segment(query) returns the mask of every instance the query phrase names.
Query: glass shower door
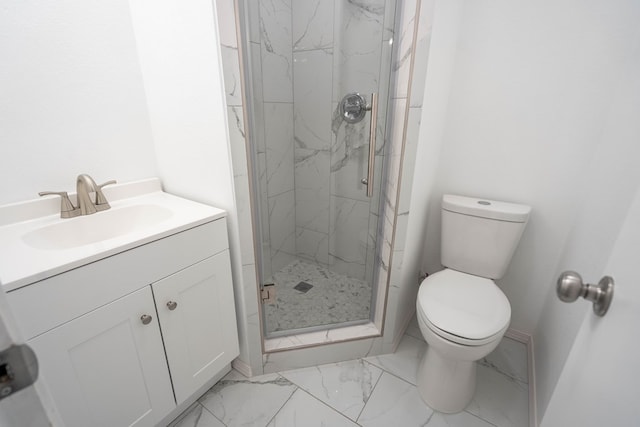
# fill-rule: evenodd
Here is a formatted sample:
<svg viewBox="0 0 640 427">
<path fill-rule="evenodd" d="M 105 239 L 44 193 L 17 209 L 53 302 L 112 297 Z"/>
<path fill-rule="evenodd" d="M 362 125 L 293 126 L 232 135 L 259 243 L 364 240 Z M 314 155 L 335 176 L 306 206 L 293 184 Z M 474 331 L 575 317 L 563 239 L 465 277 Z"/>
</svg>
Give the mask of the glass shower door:
<svg viewBox="0 0 640 427">
<path fill-rule="evenodd" d="M 375 265 L 377 261 L 379 202 L 385 155 L 384 148 L 395 2 L 382 0 L 360 1 L 291 0 L 268 2 L 246 2 L 249 22 L 259 23 L 249 34 L 253 143 L 256 170 L 254 187 L 258 199 L 261 245 L 261 275 L 263 284 L 274 283 L 275 301 L 263 306 L 265 332 L 268 337 L 312 329 L 333 327 L 370 321 L 371 313 Z M 341 109 L 342 98 L 351 93 L 360 93 L 364 99 L 362 120 L 350 124 L 344 117 L 355 107 L 351 104 Z M 371 116 L 372 93 L 379 98 L 376 117 Z"/>
</svg>

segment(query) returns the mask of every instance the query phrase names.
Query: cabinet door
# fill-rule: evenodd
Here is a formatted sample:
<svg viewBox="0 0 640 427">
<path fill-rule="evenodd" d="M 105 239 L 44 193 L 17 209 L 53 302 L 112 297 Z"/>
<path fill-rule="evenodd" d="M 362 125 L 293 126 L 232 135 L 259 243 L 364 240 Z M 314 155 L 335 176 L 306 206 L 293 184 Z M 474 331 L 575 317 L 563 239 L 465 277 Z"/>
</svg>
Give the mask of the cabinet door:
<svg viewBox="0 0 640 427">
<path fill-rule="evenodd" d="M 107 427 L 130 426 L 154 426 L 176 406 L 173 396 L 150 286 L 139 290 L 43 334 L 29 341 L 38 356 L 41 368 L 41 374 L 67 427 L 103 426 Z M 140 319 L 145 314 L 152 316 L 151 322 L 145 325 Z"/>
<path fill-rule="evenodd" d="M 176 398 L 178 405 L 219 372 L 238 355 L 238 342 L 229 253 L 225 250 L 152 285 Z"/>
</svg>

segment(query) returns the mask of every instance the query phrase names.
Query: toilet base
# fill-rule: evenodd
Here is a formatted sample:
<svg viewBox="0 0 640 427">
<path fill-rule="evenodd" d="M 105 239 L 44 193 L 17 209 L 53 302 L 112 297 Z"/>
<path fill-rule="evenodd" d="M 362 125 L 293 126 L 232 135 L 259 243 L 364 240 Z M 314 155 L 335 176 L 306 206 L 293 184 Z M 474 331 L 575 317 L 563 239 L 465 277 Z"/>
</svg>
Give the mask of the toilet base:
<svg viewBox="0 0 640 427">
<path fill-rule="evenodd" d="M 453 360 L 441 357 L 433 347 L 429 346 L 425 352 L 420 364 L 417 381 L 417 387 L 421 397 L 428 406 L 437 411 L 445 413 L 456 413 L 462 411 L 470 402 L 475 392 L 476 378 L 476 361 Z"/>
</svg>

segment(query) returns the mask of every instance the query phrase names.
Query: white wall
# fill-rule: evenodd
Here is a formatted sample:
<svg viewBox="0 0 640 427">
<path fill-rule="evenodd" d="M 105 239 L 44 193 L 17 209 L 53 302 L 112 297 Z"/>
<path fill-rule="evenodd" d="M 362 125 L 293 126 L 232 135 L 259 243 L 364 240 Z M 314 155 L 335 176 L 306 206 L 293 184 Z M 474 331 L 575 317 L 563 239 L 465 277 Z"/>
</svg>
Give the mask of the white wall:
<svg viewBox="0 0 640 427">
<path fill-rule="evenodd" d="M 526 203 L 533 207 L 533 215 L 506 277 L 499 281 L 512 304 L 512 327 L 534 337 L 538 416 L 542 418 L 586 311 L 590 310 L 589 304 L 562 304 L 555 295 L 555 281 L 561 270 L 577 269 L 587 281 L 598 281 L 640 178 L 637 123 L 640 112 L 637 85 L 639 45 L 637 23 L 640 13 L 637 2 L 620 0 L 615 2 L 577 1 L 518 3 L 503 1 L 462 2 L 459 32 L 451 31 L 446 39 L 433 37 L 432 52 L 446 45 L 455 58 L 443 63 L 430 62 L 428 80 L 438 70 L 452 75 L 439 77 L 443 87 L 452 86 L 449 98 L 431 111 L 424 111 L 422 122 L 428 124 L 422 132 L 416 161 L 426 167 L 416 170 L 411 206 L 428 206 L 424 268 L 431 273 L 439 268 L 440 197 L 444 191 Z M 442 133 L 426 132 L 437 127 L 443 115 L 446 119 Z M 437 166 L 432 163 L 440 143 L 443 147 Z M 435 25 L 450 18 L 437 13 Z M 427 82 L 426 94 L 436 84 Z"/>
<path fill-rule="evenodd" d="M 227 209 L 235 284 L 241 285 L 239 245 L 220 64 L 218 33 L 212 1 L 196 2 L 125 0 L 102 1 L 88 0 L 71 0 L 63 2 L 45 2 L 9 0 L 3 3 L 0 19 L 0 55 L 3 59 L 0 74 L 0 204 L 37 197 L 37 191 L 50 190 L 75 191 L 75 177 L 80 173 L 90 173 L 98 182 L 113 179 L 123 182 L 158 175 L 166 191 Z"/>
<path fill-rule="evenodd" d="M 98 182 L 113 179 L 127 181 L 156 175 L 156 164 L 143 87 L 127 0 L 100 1 L 90 0 L 71 0 L 63 2 L 48 2 L 8 0 L 3 2 L 0 18 L 0 99 L 0 204 L 35 198 L 39 190 L 75 191 L 75 178 L 80 173 L 90 173 Z"/>
<path fill-rule="evenodd" d="M 224 209 L 229 213 L 227 218 L 241 352 L 247 359 L 247 314 L 245 308 L 241 256 L 227 123 L 216 12 L 211 1 L 203 0 L 186 2 L 178 0 L 130 0 L 133 24 L 145 89 L 159 172 L 165 191 Z M 234 19 L 227 16 L 223 19 Z"/>
<path fill-rule="evenodd" d="M 599 141 L 621 60 L 620 34 L 611 30 L 618 22 L 606 3 L 577 1 L 520 3 L 484 0 L 464 3 L 462 12 L 441 153 L 428 223 L 425 266 L 428 272 L 439 270 L 440 196 L 445 192 L 525 203 L 533 207 L 532 216 L 507 274 L 499 283 L 512 304 L 512 328 L 528 333 L 534 332 L 548 289 L 554 284 L 557 267 L 565 243 L 585 195 L 585 177 Z"/>
</svg>

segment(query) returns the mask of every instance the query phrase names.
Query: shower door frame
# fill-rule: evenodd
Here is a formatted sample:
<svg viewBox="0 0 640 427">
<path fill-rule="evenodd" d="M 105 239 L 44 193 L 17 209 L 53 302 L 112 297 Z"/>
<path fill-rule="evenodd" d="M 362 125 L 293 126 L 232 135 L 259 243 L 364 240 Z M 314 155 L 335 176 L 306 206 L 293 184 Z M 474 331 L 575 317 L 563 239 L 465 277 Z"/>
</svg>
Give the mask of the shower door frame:
<svg viewBox="0 0 640 427">
<path fill-rule="evenodd" d="M 368 250 L 372 252 L 367 268 L 370 272 L 362 276 L 371 287 L 372 297 L 370 307 L 369 320 L 373 320 L 375 316 L 375 307 L 380 305 L 380 295 L 376 295 L 378 270 L 376 266 L 379 262 L 381 252 L 380 248 L 381 232 L 382 205 L 380 201 L 384 195 L 384 190 L 381 179 L 386 173 L 386 167 L 382 169 L 382 160 L 386 164 L 387 152 L 387 144 L 389 129 L 389 108 L 391 104 L 390 95 L 392 83 L 391 79 L 392 69 L 392 47 L 391 43 L 393 32 L 389 27 L 393 28 L 396 15 L 396 0 L 386 0 L 384 4 L 385 13 L 380 15 L 380 22 L 377 23 L 380 36 L 377 61 L 376 80 L 377 92 L 382 94 L 381 98 L 384 102 L 380 109 L 381 113 L 376 119 L 381 125 L 376 130 L 378 143 L 375 148 L 378 166 L 375 177 L 376 191 L 376 199 L 372 207 L 367 208 L 369 220 L 367 222 L 371 223 L 371 218 L 375 218 L 374 244 Z M 257 148 L 248 149 L 249 160 L 252 165 L 249 172 L 253 175 L 250 181 L 251 199 L 253 206 L 252 213 L 255 231 L 254 238 L 255 248 L 260 248 L 255 254 L 257 263 L 259 287 L 262 289 L 265 283 L 265 260 L 263 240 L 260 236 L 264 236 L 263 231 L 264 224 L 260 212 L 265 210 L 264 203 L 258 194 L 263 193 L 263 189 L 257 191 L 261 184 L 256 180 Z M 289 335 L 317 330 L 323 330 L 343 327 L 345 323 L 313 326 L 301 330 L 291 329 L 274 334 L 269 336 Z M 250 132 L 256 129 L 254 120 L 256 104 L 247 102 L 246 106 L 252 110 L 252 114 L 246 114 L 246 136 L 253 134 L 259 138 L 263 138 L 259 131 Z M 339 132 L 345 132 L 346 122 L 336 121 L 334 116 L 332 138 L 337 138 Z M 332 99 L 334 114 L 337 109 L 336 98 L 346 91 L 348 86 L 337 90 L 335 81 L 332 85 L 334 93 Z M 264 340 L 267 333 L 264 310 L 260 306 L 261 332 Z M 335 46 L 331 47 L 333 61 L 342 62 L 341 50 Z M 249 95 L 246 99 L 257 99 L 252 92 L 255 90 L 254 84 L 246 84 Z M 367 323 L 366 319 L 346 323 L 346 325 Z M 245 60 L 243 65 L 250 64 L 250 55 L 243 55 Z M 256 145 L 256 140 L 252 139 L 248 144 Z M 369 127 L 365 120 L 365 131 Z M 371 237 L 371 231 L 366 234 Z M 251 78 L 248 74 L 244 78 Z M 367 189 L 365 185 L 363 192 Z"/>
<path fill-rule="evenodd" d="M 427 2 L 424 17 L 420 13 L 420 5 L 425 0 L 409 1 L 397 0 L 396 5 L 396 37 L 394 41 L 392 78 L 390 82 L 387 134 L 393 134 L 393 138 L 389 137 L 390 160 L 389 171 L 385 173 L 389 179 L 384 190 L 384 210 L 379 227 L 384 230 L 381 252 L 383 262 L 378 264 L 377 304 L 373 309 L 373 323 L 375 331 L 367 334 L 333 340 L 332 342 L 351 341 L 355 339 L 381 337 L 385 324 L 389 294 L 389 285 L 393 272 L 394 282 L 401 277 L 397 267 L 392 269 L 392 258 L 396 236 L 396 222 L 406 223 L 407 217 L 398 218 L 398 210 L 400 203 L 400 176 L 410 177 L 413 169 L 413 159 L 409 159 L 408 172 L 403 172 L 403 167 L 407 122 L 410 109 L 410 97 L 412 93 L 418 98 L 417 111 L 421 108 L 422 87 L 413 88 L 412 80 L 416 48 L 416 39 L 420 22 L 423 33 L 419 42 L 428 49 L 430 28 L 429 24 L 432 18 L 433 2 Z M 238 219 L 244 226 L 239 232 L 245 236 L 241 245 L 244 253 L 252 258 L 242 257 L 242 264 L 252 269 L 243 269 L 243 282 L 253 283 L 252 275 L 257 278 L 259 272 L 253 268 L 252 262 L 260 263 L 260 255 L 246 245 L 250 228 L 254 249 L 261 245 L 257 238 L 260 225 L 256 220 L 257 206 L 254 199 L 255 192 L 252 166 L 255 162 L 247 142 L 252 138 L 251 116 L 248 111 L 253 106 L 246 101 L 251 88 L 245 85 L 244 67 L 249 63 L 248 55 L 242 42 L 244 35 L 240 29 L 242 0 L 228 0 L 235 9 L 235 25 L 233 30 L 238 41 L 236 46 L 221 44 L 222 48 L 237 49 L 236 53 L 241 60 L 236 65 L 239 69 L 234 72 L 233 65 L 223 59 L 226 86 L 237 92 L 236 83 L 240 80 L 241 104 L 229 103 L 229 91 L 227 91 L 227 104 L 242 107 L 242 114 L 238 116 L 236 107 L 228 107 L 228 112 L 235 112 L 235 118 L 230 114 L 229 124 L 232 131 L 238 125 L 242 139 L 244 155 L 237 151 L 231 153 L 243 169 L 242 161 L 247 161 L 249 167 L 246 173 L 248 180 L 244 185 L 242 175 L 236 176 L 236 191 L 243 195 L 242 187 L 247 186 L 249 199 L 244 206 L 251 205 L 251 210 Z M 265 349 L 264 327 L 260 325 L 255 331 L 252 323 L 244 321 L 248 341 L 245 350 L 245 362 L 239 361 L 233 365 L 250 376 L 252 368 L 262 373 L 264 369 L 257 356 L 271 352 Z M 387 348 L 389 339 L 393 348 L 397 343 L 397 332 L 400 328 L 396 305 L 391 308 L 394 317 L 391 321 L 391 336 L 382 342 L 383 348 Z M 259 286 L 255 285 L 256 299 L 252 301 L 250 294 L 245 293 L 244 305 L 250 314 L 254 309 L 259 312 L 258 316 L 262 322 Z M 426 60 L 418 70 L 418 78 L 423 78 L 426 73 Z M 292 345 L 290 349 L 326 344 L 326 341 L 314 344 L 298 346 Z M 401 196 L 410 193 L 411 181 Z M 399 233 L 401 242 L 405 240 L 406 231 Z M 262 351 L 256 354 L 258 339 Z M 403 247 L 397 250 L 401 258 Z M 249 225 L 246 214 L 251 215 Z"/>
</svg>

